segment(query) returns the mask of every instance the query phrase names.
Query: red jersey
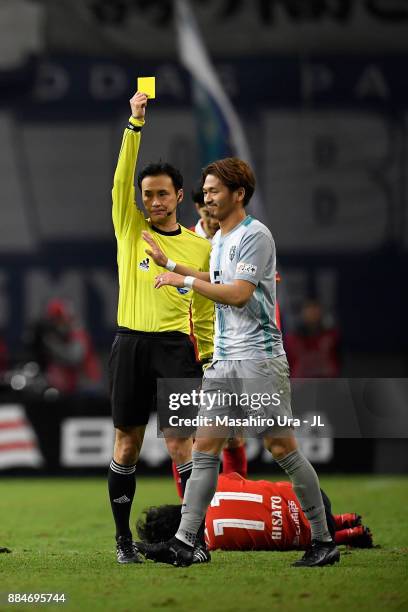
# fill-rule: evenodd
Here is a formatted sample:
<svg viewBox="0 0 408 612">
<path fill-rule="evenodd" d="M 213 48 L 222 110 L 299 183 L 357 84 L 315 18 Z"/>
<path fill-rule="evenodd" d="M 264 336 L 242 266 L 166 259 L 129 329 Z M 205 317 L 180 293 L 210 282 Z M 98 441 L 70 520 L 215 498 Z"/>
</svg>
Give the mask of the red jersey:
<svg viewBox="0 0 408 612">
<path fill-rule="evenodd" d="M 310 527 L 301 507 L 290 482 L 251 481 L 243 478 L 237 473 L 219 474 L 217 489 L 206 514 L 206 542 L 210 550 L 218 549 L 229 550 L 291 550 L 309 547 L 311 540 Z"/>
</svg>

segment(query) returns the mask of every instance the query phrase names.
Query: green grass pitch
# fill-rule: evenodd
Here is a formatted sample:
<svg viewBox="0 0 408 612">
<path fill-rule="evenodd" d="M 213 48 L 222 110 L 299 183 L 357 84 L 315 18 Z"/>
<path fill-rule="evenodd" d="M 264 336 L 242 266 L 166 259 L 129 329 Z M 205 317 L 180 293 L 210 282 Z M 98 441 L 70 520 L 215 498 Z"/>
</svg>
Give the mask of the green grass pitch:
<svg viewBox="0 0 408 612">
<path fill-rule="evenodd" d="M 333 567 L 310 569 L 293 568 L 289 565 L 302 553 L 252 552 L 215 552 L 211 564 L 186 568 L 178 568 L 146 562 L 142 565 L 119 566 L 115 560 L 112 522 L 106 494 L 106 482 L 102 479 L 1 479 L 0 484 L 0 547 L 12 548 L 12 554 L 0 554 L 0 610 L 25 610 L 43 608 L 47 610 L 100 611 L 233 612 L 283 610 L 287 612 L 303 610 L 408 610 L 408 531 L 407 518 L 408 496 L 408 478 L 364 476 L 332 477 L 321 478 L 322 486 L 331 497 L 334 512 L 355 511 L 363 515 L 364 522 L 372 529 L 377 547 L 370 550 L 350 550 L 342 547 L 341 563 Z M 145 505 L 178 501 L 170 478 L 139 478 L 133 521 Z M 30 593 L 66 593 L 66 604 L 6 604 L 6 595 L 11 592 Z"/>
</svg>

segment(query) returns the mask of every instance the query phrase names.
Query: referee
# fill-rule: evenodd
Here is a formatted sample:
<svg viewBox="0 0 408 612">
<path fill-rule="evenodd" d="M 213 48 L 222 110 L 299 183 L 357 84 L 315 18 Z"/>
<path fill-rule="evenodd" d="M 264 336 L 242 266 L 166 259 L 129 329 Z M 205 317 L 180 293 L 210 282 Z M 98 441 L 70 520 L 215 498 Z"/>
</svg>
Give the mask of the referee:
<svg viewBox="0 0 408 612">
<path fill-rule="evenodd" d="M 159 292 L 154 289 L 154 279 L 161 270 L 145 252 L 146 244 L 142 238 L 142 230 L 150 233 L 165 252 L 175 261 L 190 264 L 198 271 L 209 271 L 210 243 L 177 223 L 177 207 L 183 198 L 183 179 L 179 171 L 167 163 L 150 164 L 139 173 L 137 181 L 149 219 L 135 206 L 134 176 L 148 96 L 138 91 L 130 100 L 132 114 L 124 133 L 112 189 L 113 207 L 112 214 L 117 246 L 117 256 L 119 280 L 118 327 L 112 347 L 109 365 L 112 410 L 115 435 L 114 455 L 108 474 L 109 497 L 116 528 L 117 559 L 119 563 L 135 563 L 140 562 L 129 525 L 130 512 L 136 486 L 136 467 L 150 413 L 156 402 L 156 378 L 188 378 L 198 376 L 193 346 L 189 338 L 190 328 L 190 308 L 200 359 L 204 361 L 212 357 L 213 350 L 213 328 L 214 310 L 212 302 L 190 290 L 168 287 Z M 171 438 L 165 437 L 170 456 L 177 466 L 184 485 L 191 473 L 191 458 L 192 442 L 190 438 Z"/>
</svg>

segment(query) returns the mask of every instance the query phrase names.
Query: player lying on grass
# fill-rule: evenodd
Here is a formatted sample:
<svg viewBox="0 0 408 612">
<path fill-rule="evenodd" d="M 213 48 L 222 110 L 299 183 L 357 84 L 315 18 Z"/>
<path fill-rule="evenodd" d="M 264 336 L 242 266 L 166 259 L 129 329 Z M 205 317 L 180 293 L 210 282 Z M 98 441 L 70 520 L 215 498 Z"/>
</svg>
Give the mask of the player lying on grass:
<svg viewBox="0 0 408 612">
<path fill-rule="evenodd" d="M 216 492 L 208 508 L 205 519 L 205 534 L 207 546 L 211 550 L 303 550 L 309 548 L 311 541 L 311 530 L 290 482 L 271 482 L 263 480 L 254 481 L 242 478 L 238 473 L 219 474 Z M 168 540 L 174 536 L 179 526 L 181 515 L 181 505 L 164 505 L 157 507 L 152 506 L 146 509 L 137 524 L 137 531 L 142 543 L 137 546 L 148 558 L 150 553 L 143 548 L 143 543 L 155 543 Z M 322 492 L 328 526 L 336 544 L 346 544 L 354 547 L 365 548 L 373 547 L 370 529 L 361 524 L 361 517 L 354 513 L 332 515 L 330 499 Z M 210 560 L 197 550 L 193 562 L 198 563 Z"/>
</svg>

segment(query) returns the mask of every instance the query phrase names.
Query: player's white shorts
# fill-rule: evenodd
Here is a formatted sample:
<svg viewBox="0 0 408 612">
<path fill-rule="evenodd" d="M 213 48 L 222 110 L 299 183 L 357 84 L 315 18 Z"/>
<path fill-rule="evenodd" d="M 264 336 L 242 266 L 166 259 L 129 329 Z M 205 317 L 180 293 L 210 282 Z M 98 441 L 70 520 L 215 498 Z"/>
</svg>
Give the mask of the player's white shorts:
<svg viewBox="0 0 408 612">
<path fill-rule="evenodd" d="M 284 430 L 288 428 L 288 419 L 292 419 L 289 368 L 285 354 L 274 358 L 258 360 L 253 359 L 243 360 L 215 360 L 205 371 L 202 383 L 202 389 L 204 393 L 204 402 L 200 405 L 199 415 L 206 418 L 208 424 L 220 426 L 227 423 L 232 427 L 238 429 L 242 426 L 245 430 L 244 434 L 248 437 L 265 433 L 272 428 L 275 435 L 284 434 Z"/>
</svg>

